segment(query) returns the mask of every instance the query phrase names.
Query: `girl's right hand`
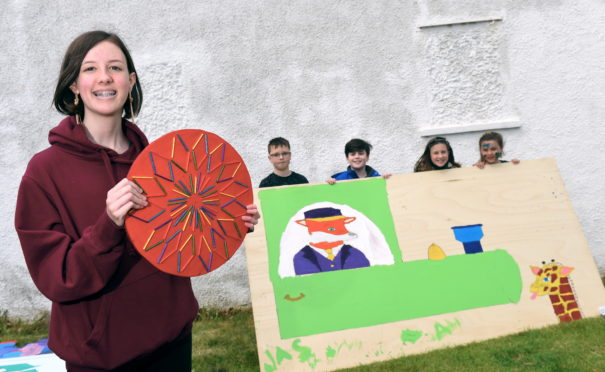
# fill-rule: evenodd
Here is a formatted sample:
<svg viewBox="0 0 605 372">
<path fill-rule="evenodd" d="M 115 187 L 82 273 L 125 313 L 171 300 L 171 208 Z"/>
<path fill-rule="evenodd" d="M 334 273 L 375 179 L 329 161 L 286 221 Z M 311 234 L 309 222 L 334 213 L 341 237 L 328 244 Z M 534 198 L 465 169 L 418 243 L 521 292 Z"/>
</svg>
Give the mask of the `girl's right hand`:
<svg viewBox="0 0 605 372">
<path fill-rule="evenodd" d="M 124 178 L 111 189 L 108 192 L 106 202 L 106 211 L 111 220 L 118 226 L 123 226 L 126 215 L 131 209 L 141 209 L 148 205 L 147 198 L 142 193 L 143 190 L 134 183 L 126 178 Z"/>
<path fill-rule="evenodd" d="M 330 178 L 326 180 L 327 183 L 331 185 L 334 185 L 336 183 L 336 179 L 332 178 Z"/>
</svg>

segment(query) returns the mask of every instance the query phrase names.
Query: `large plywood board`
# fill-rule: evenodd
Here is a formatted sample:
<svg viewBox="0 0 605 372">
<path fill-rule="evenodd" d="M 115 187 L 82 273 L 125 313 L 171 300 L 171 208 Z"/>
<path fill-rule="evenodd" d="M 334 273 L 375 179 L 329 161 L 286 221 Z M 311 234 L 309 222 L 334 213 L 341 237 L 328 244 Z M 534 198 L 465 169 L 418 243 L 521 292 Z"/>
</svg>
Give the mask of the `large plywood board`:
<svg viewBox="0 0 605 372">
<path fill-rule="evenodd" d="M 555 162 L 552 158 L 486 167 L 482 169 L 467 168 L 391 176 L 387 181 L 379 178 L 338 183 L 332 186 L 323 184 L 256 190 L 255 197 L 263 216 L 254 233 L 248 235 L 245 242 L 260 365 L 263 371 L 330 370 L 374 362 L 487 339 L 553 324 L 569 319 L 597 316 L 599 306 L 605 305 L 605 291 Z M 331 202 L 344 216 L 356 214 L 357 218 L 344 227 L 357 232 L 350 245 L 368 245 L 360 236 L 370 231 L 380 231 L 391 253 L 384 259 L 359 247 L 369 258 L 370 266 L 301 275 L 286 270 L 281 256 L 292 259 L 284 252 L 304 246 L 306 229 L 296 230 L 296 224 L 309 208 L 324 207 Z M 557 300 L 572 310 L 562 315 Z M 458 240 L 452 227 L 471 226 L 458 231 Z M 483 233 L 477 244 L 474 235 Z M 379 246 L 373 237 L 369 245 Z M 572 309 L 575 302 L 580 311 Z M 299 235 L 284 235 L 296 231 Z M 545 287 L 550 293 L 541 293 Z"/>
</svg>

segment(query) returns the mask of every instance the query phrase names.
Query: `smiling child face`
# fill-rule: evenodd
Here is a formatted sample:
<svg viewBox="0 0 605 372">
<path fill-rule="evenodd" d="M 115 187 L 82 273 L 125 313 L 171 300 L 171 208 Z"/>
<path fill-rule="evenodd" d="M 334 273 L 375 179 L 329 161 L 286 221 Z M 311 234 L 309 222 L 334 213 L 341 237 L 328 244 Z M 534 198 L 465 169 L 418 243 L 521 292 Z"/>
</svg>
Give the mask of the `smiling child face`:
<svg viewBox="0 0 605 372">
<path fill-rule="evenodd" d="M 124 104 L 135 81 L 135 74 L 128 71 L 125 55 L 117 45 L 109 41 L 102 41 L 88 51 L 82 63 L 78 77 L 71 87 L 72 91 L 79 95 L 84 105 L 85 119 L 91 120 L 94 116 L 104 116 L 121 117 Z"/>
<path fill-rule="evenodd" d="M 444 143 L 437 143 L 430 148 L 430 155 L 431 161 L 435 166 L 440 168 L 445 166 L 447 164 L 449 157 L 449 153 L 447 147 Z"/>
<path fill-rule="evenodd" d="M 499 160 L 502 155 L 502 149 L 496 140 L 489 140 L 481 142 L 480 146 L 480 150 L 481 156 L 484 162 L 488 164 L 494 164 L 499 163 Z"/>
<path fill-rule="evenodd" d="M 351 168 L 356 171 L 364 169 L 369 159 L 369 157 L 364 149 L 359 151 L 356 151 L 348 153 L 347 156 L 347 161 Z"/>
</svg>

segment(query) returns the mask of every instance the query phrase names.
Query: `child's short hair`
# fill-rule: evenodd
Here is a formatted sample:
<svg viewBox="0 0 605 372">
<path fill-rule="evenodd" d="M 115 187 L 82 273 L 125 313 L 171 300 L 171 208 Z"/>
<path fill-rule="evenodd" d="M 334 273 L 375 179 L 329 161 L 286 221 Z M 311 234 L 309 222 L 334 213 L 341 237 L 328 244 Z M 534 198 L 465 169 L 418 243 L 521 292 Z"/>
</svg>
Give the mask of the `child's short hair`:
<svg viewBox="0 0 605 372">
<path fill-rule="evenodd" d="M 270 153 L 273 146 L 275 148 L 281 146 L 287 147 L 289 149 L 290 149 L 290 145 L 289 141 L 282 137 L 277 137 L 270 140 L 268 146 L 268 153 Z"/>
<path fill-rule="evenodd" d="M 348 156 L 348 154 L 364 150 L 369 157 L 370 153 L 371 148 L 372 150 L 372 145 L 369 143 L 361 139 L 355 139 L 352 139 L 346 143 L 345 148 L 345 156 Z"/>
<path fill-rule="evenodd" d="M 491 131 L 487 131 L 489 132 L 485 132 L 480 138 L 479 140 L 479 144 L 481 147 L 481 143 L 487 141 L 493 140 L 497 142 L 501 149 L 503 149 L 504 148 L 503 143 L 503 138 L 501 134 L 497 132 Z"/>
</svg>

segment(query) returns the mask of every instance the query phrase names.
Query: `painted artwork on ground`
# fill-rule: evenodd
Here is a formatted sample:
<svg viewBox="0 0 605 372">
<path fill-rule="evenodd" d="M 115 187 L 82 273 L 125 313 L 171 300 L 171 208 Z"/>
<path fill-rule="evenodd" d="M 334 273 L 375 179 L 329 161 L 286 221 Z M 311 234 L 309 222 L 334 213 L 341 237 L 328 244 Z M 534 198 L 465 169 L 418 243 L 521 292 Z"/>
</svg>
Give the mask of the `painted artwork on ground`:
<svg viewBox="0 0 605 372">
<path fill-rule="evenodd" d="M 503 164 L 483 169 L 463 168 L 444 171 L 396 175 L 387 180 L 377 178 L 347 182 L 262 189 L 257 192 L 257 200 L 263 217 L 254 234 L 249 234 L 245 240 L 260 364 L 264 371 L 333 370 L 501 336 L 529 329 L 600 314 L 598 308 L 605 305 L 605 292 L 554 160 L 527 160 L 517 165 Z M 557 261 L 537 266 L 545 257 L 557 257 Z"/>
<path fill-rule="evenodd" d="M 55 353 L 46 353 L 45 354 L 6 358 L 0 358 L 0 371 L 5 372 L 66 372 L 65 362 L 59 358 Z"/>
<path fill-rule="evenodd" d="M 53 353 L 48 347 L 48 339 L 43 339 L 25 345 L 22 347 L 17 347 L 16 342 L 14 341 L 6 341 L 0 342 L 0 358 L 14 358 L 19 357 L 37 355 L 42 354 Z"/>
</svg>

